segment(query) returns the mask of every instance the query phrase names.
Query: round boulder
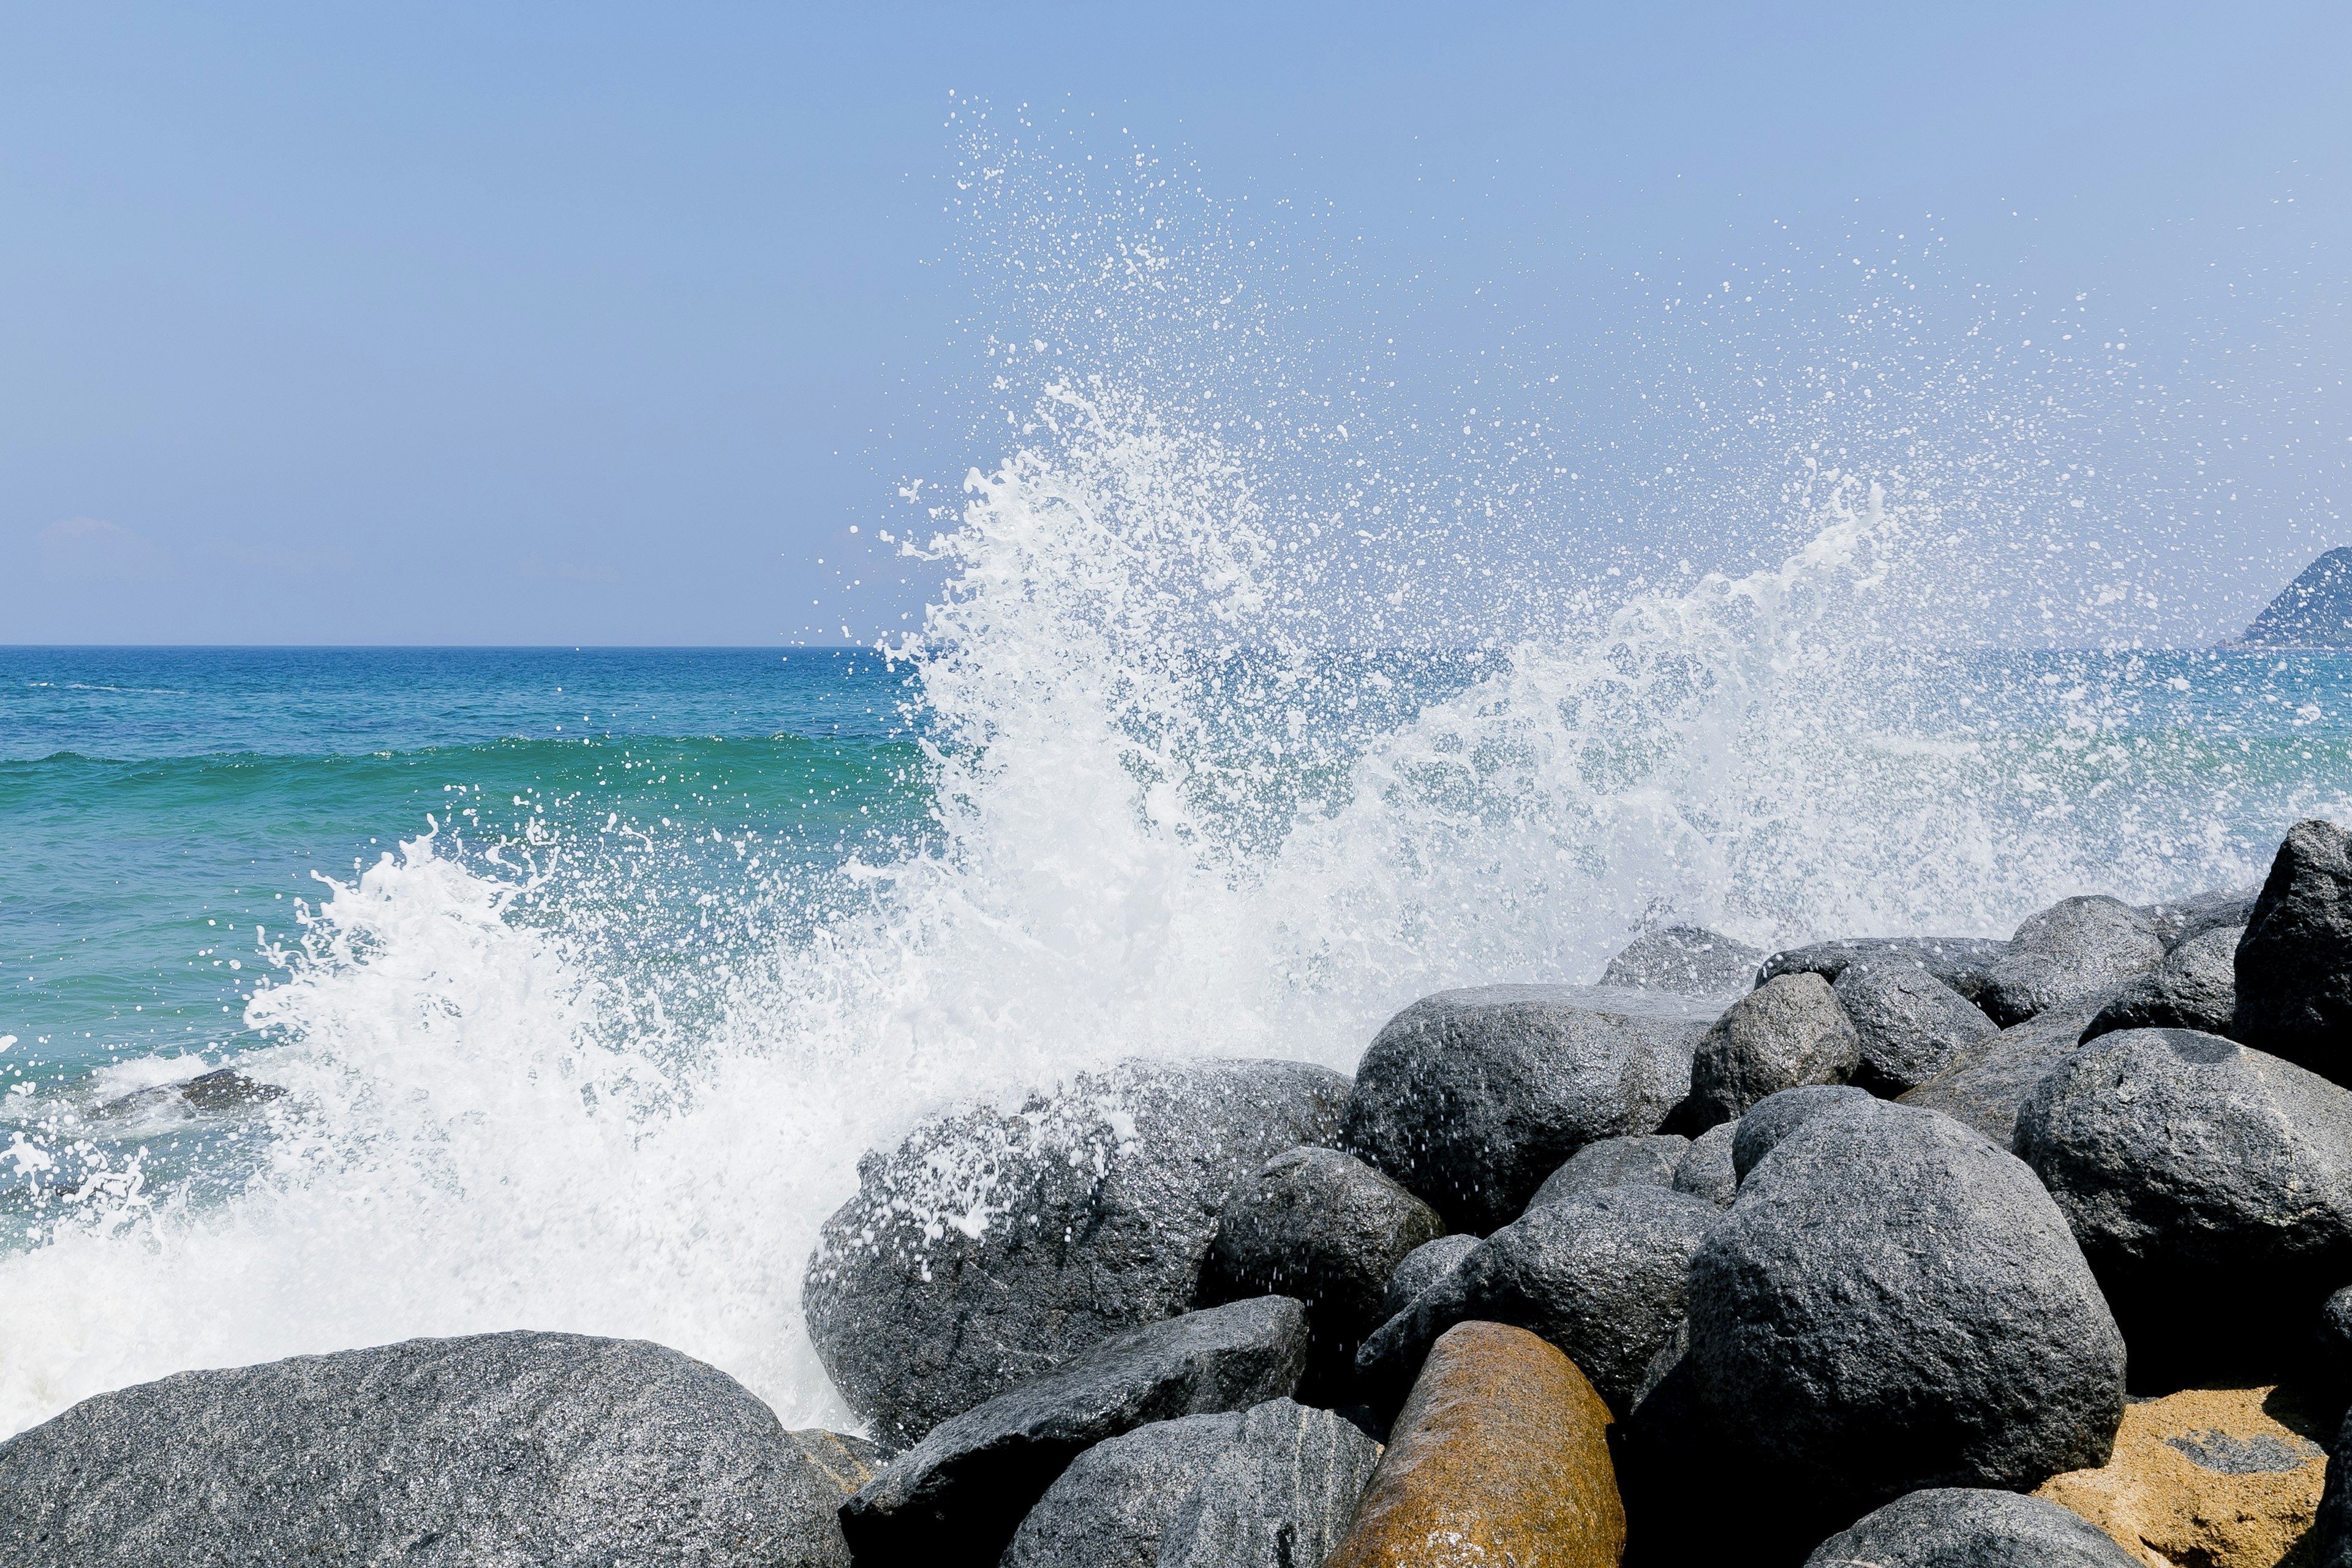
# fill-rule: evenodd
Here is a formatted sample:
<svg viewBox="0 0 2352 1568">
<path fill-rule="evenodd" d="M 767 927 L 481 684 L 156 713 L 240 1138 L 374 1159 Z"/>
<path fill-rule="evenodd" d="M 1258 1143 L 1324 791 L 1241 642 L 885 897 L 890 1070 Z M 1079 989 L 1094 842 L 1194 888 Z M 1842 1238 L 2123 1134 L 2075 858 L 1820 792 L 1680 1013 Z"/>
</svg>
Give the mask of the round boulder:
<svg viewBox="0 0 2352 1568">
<path fill-rule="evenodd" d="M 1644 933 L 1627 946 L 1608 964 L 1600 984 L 1696 996 L 1727 996 L 1748 989 L 1763 952 L 1704 928 L 1675 924 Z"/>
<path fill-rule="evenodd" d="M 1410 1305 L 1423 1291 L 1451 1272 L 1461 1260 L 1478 1246 L 1481 1238 L 1464 1233 L 1454 1233 L 1420 1246 L 1400 1264 L 1389 1281 L 1381 1304 L 1380 1320 L 1383 1324 Z"/>
<path fill-rule="evenodd" d="M 1696 1124 L 1706 1128 L 1738 1117 L 1768 1096 L 1788 1088 L 1847 1081 L 1859 1063 L 1859 1038 L 1828 981 L 1812 972 L 1778 975 L 1732 1005 L 1707 1032 L 1698 1047 L 1692 1065 L 1690 1103 Z"/>
<path fill-rule="evenodd" d="M 2114 898 L 2102 895 L 2067 899 L 2024 920 L 2011 940 L 2011 955 L 1993 966 L 1989 987 L 1979 1001 L 1996 1023 L 2007 1028 L 2072 999 L 2115 988 L 2154 969 L 2166 954 L 2152 918 Z"/>
<path fill-rule="evenodd" d="M 1737 1121 L 1731 1148 L 1735 1183 L 1744 1183 L 1752 1169 L 1768 1152 L 1809 1119 L 1839 1105 L 1872 1098 L 1861 1089 L 1842 1085 L 1822 1085 L 1783 1090 L 1768 1097 Z"/>
<path fill-rule="evenodd" d="M 2025 1164 L 1968 1127 L 1937 1113 L 1866 1099 L 1832 1108 L 1804 1121 L 1752 1171 L 1733 1207 L 1700 1246 L 1689 1273 L 1689 1356 L 1700 1397 L 1725 1430 L 1746 1435 L 1756 1466 L 1817 1497 L 1867 1507 L 1920 1487 L 1967 1485 L 2029 1489 L 2056 1472 L 2105 1463 L 2124 1406 L 2124 1342 L 2062 1214 Z"/>
<path fill-rule="evenodd" d="M 1719 1207 L 1727 1207 L 1733 1201 L 1738 1185 L 1733 1153 L 1738 1122 L 1723 1121 L 1694 1139 L 1677 1163 L 1672 1184 L 1674 1190 L 1706 1199 Z"/>
<path fill-rule="evenodd" d="M 1859 1039 L 1859 1062 L 1853 1078 L 1862 1087 L 1886 1099 L 1897 1096 L 1944 1069 L 1962 1048 L 1996 1034 L 1996 1026 L 1979 1007 L 1918 963 L 1902 959 L 1856 959 L 1836 977 L 1833 989 Z"/>
<path fill-rule="evenodd" d="M 2235 958 L 2235 1037 L 2339 1082 L 2352 1079 L 2352 1057 L 2343 1044 L 2352 1025 L 2352 836 L 2333 822 L 2315 819 L 2298 823 L 2286 834 L 2248 919 Z"/>
<path fill-rule="evenodd" d="M 2226 1037 L 2234 1034 L 2236 950 L 2243 927 L 2225 927 L 2205 931 L 2177 944 L 2156 971 L 2129 982 L 2095 1017 L 2081 1037 L 2084 1041 L 2123 1029 L 2152 1027 L 2187 1028 Z"/>
<path fill-rule="evenodd" d="M 1624 1185 L 1671 1186 L 1678 1163 L 1690 1146 L 1690 1140 L 1678 1135 L 1660 1133 L 1605 1139 L 1588 1145 L 1547 1178 L 1530 1203 L 1530 1207 L 1603 1188 Z"/>
<path fill-rule="evenodd" d="M 2138 1560 L 2079 1515 L 2053 1502 L 1995 1489 L 1950 1488 L 1916 1490 L 1876 1510 L 1821 1544 L 1806 1561 L 1805 1568 L 2138 1568 Z"/>
<path fill-rule="evenodd" d="M 2015 1145 L 2066 1215 L 2132 1344 L 2135 1384 L 2147 1388 L 2200 1376 L 2293 1370 L 2272 1360 L 2304 1341 L 2326 1295 L 2352 1276 L 2352 1092 L 2284 1060 L 2213 1036 L 2183 1030 L 2126 1030 L 2095 1038 L 2042 1079 L 2019 1113 Z"/>
</svg>

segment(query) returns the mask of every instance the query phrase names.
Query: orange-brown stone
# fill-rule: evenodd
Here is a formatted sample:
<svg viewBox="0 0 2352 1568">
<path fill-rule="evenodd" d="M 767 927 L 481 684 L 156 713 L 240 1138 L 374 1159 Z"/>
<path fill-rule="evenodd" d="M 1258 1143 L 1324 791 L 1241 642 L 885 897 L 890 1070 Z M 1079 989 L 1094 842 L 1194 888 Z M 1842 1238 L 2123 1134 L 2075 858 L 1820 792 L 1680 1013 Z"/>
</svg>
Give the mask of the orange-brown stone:
<svg viewBox="0 0 2352 1568">
<path fill-rule="evenodd" d="M 1553 1345 L 1521 1329 L 1472 1321 L 1449 1329 L 1432 1348 L 1359 1506 L 1349 1534 L 1328 1561 L 1328 1568 L 1616 1568 L 1624 1553 L 1625 1521 L 1605 1436 L 1610 1412 L 1583 1373 Z"/>
</svg>

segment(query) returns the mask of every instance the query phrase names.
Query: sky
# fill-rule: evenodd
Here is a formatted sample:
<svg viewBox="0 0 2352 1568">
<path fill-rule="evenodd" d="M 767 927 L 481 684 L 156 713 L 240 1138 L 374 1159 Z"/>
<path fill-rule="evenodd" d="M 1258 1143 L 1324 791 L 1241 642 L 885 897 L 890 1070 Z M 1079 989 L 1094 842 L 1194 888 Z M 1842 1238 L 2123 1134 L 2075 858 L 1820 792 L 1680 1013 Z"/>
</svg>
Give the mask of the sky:
<svg viewBox="0 0 2352 1568">
<path fill-rule="evenodd" d="M 996 247 L 955 198 L 973 124 L 1029 125 L 1073 159 L 1139 147 L 1238 233 L 1262 237 L 1360 342 L 1391 341 L 1399 408 L 1451 428 L 1485 355 L 1563 402 L 1547 418 L 1560 473 L 1616 438 L 1615 495 L 1559 493 L 1581 550 L 1660 523 L 1625 454 L 1671 448 L 1633 391 L 1678 358 L 1729 374 L 1728 327 L 1675 325 L 1688 294 L 1802 272 L 1813 304 L 1740 326 L 1750 344 L 1895 277 L 1948 348 L 2039 330 L 2059 395 L 2162 378 L 2163 432 L 2139 435 L 2088 504 L 2141 565 L 2180 576 L 2164 626 L 2185 638 L 2241 626 L 2313 553 L 2352 539 L 2336 515 L 2352 410 L 2342 391 L 2352 196 L 2352 10 L 2326 5 L 1037 6 L 0 5 L 0 642 L 791 646 L 868 640 L 918 615 L 926 582 L 877 567 L 870 541 L 907 519 L 909 479 L 946 485 L 1003 457 L 1003 414 L 978 388 Z M 1761 494 L 1759 474 L 1713 472 L 1705 497 Z M 1698 466 L 1757 460 L 1718 442 Z"/>
</svg>

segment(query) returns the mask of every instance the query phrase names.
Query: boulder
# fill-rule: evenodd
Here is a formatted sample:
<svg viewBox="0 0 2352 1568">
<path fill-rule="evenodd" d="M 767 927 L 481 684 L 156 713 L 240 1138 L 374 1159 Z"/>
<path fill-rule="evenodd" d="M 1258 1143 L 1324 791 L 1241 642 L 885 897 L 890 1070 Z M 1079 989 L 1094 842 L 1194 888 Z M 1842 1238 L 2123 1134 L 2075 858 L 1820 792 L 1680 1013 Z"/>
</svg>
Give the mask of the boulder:
<svg viewBox="0 0 2352 1568">
<path fill-rule="evenodd" d="M 1974 1005 L 1990 984 L 1991 966 L 2011 954 L 2010 943 L 1998 939 L 1939 937 L 1839 939 L 1774 953 L 1759 967 L 1759 979 L 1768 980 L 1781 973 L 1813 973 L 1833 983 L 1856 961 L 1909 963 L 1922 969 Z"/>
<path fill-rule="evenodd" d="M 1455 1265 L 1480 1244 L 1478 1237 L 1463 1232 L 1440 1237 L 1417 1248 L 1400 1264 L 1385 1289 L 1380 1310 L 1380 1321 L 1383 1323 L 1406 1308 L 1421 1292 L 1452 1271 Z"/>
<path fill-rule="evenodd" d="M 2318 1350 L 2315 1381 L 2339 1391 L 2352 1389 L 2352 1285 L 2332 1292 L 2321 1307 L 2315 1332 Z"/>
<path fill-rule="evenodd" d="M 1734 1121 L 1717 1124 L 1695 1139 L 1677 1164 L 1672 1184 L 1676 1191 L 1705 1198 L 1721 1207 L 1728 1207 L 1736 1194 L 1738 1181 L 1732 1155 L 1738 1124 Z"/>
<path fill-rule="evenodd" d="M 2208 931 L 2226 929 L 2242 931 L 2249 921 L 2259 889 L 2215 889 L 2179 900 L 2137 907 L 2168 952 Z"/>
<path fill-rule="evenodd" d="M 2033 1495 L 2066 1507 L 2094 1523 L 2148 1568 L 2194 1563 L 2207 1568 L 2271 1568 L 2294 1555 L 2315 1522 L 2326 1469 L 2326 1431 L 2292 1395 L 2273 1387 L 2187 1390 L 2127 1405 L 2108 1465 L 2054 1476 Z"/>
<path fill-rule="evenodd" d="M 1364 1342 L 1358 1363 L 1378 1388 L 1399 1389 L 1410 1382 L 1432 1343 L 1454 1325 L 1472 1319 L 1508 1323 L 1532 1331 L 1570 1356 L 1614 1410 L 1627 1410 L 1650 1361 L 1672 1339 L 1685 1314 L 1689 1262 L 1708 1232 L 1724 1215 L 1707 1201 L 1657 1186 L 1606 1188 L 1536 1208 L 1487 1238 Z"/>
<path fill-rule="evenodd" d="M 886 1440 L 902 1445 L 1024 1380 L 1053 1370 L 1108 1337 L 1184 1311 L 1194 1303 L 1222 1206 L 1237 1182 L 1287 1149 L 1334 1141 L 1349 1082 L 1340 1075 L 1300 1062 L 1214 1061 L 1179 1066 L 1129 1064 L 1028 1101 L 1016 1115 L 977 1110 L 925 1122 L 892 1154 L 861 1160 L 859 1192 L 824 1225 L 803 1283 L 809 1335 L 843 1399 Z"/>
<path fill-rule="evenodd" d="M 2131 1343 L 2135 1384 L 2153 1389 L 2176 1380 L 2286 1371 L 2273 1360 L 2303 1344 L 2327 1293 L 2352 1277 L 2352 1093 L 2293 1064 L 2215 1037 L 2185 1030 L 2132 1030 L 2105 1035 L 2086 1045 L 2038 1085 L 2018 1117 L 2015 1145 L 2065 1215 Z"/>
<path fill-rule="evenodd" d="M 1943 1071 L 1898 1098 L 1901 1103 L 1942 1112 L 1974 1127 L 2004 1149 L 2011 1145 L 2018 1110 L 2042 1079 L 2077 1050 L 2084 1029 L 2104 1007 L 2109 996 L 2102 994 L 2061 1006 L 1961 1050 Z"/>
<path fill-rule="evenodd" d="M 1546 1179 L 1530 1204 L 1530 1207 L 1585 1193 L 1620 1185 L 1672 1186 L 1677 1166 L 1692 1141 L 1675 1134 L 1638 1134 L 1599 1141 L 1586 1146 Z"/>
<path fill-rule="evenodd" d="M 1238 1411 L 1293 1393 L 1304 1370 L 1308 1346 L 1305 1307 L 1289 1297 L 1263 1297 L 1168 1320 L 1098 1343 L 1055 1370 L 943 1423 L 886 1467 L 842 1507 L 839 1519 L 851 1547 L 861 1562 L 993 1564 L 1025 1515 L 1078 1454 L 1098 1443 L 1145 1425 L 1188 1415 Z"/>
<path fill-rule="evenodd" d="M 1000 1561 L 1001 1568 L 1156 1568 L 1161 1535 L 1184 1500 L 1200 1486 L 1219 1456 L 1241 1442 L 1244 1415 L 1236 1412 L 1192 1415 L 1145 1425 L 1106 1440 L 1080 1453 L 1024 1518 Z"/>
<path fill-rule="evenodd" d="M 1702 1243 L 1690 1267 L 1687 1357 L 1700 1396 L 1721 1427 L 1747 1440 L 1754 1472 L 1821 1505 L 1860 1510 L 1922 1487 L 1969 1484 L 2028 1489 L 2056 1472 L 2105 1463 L 2124 1402 L 2124 1342 L 2062 1214 L 2023 1163 L 1948 1117 L 1885 1101 L 1863 1099 L 1810 1117 L 1750 1172 L 1734 1205 Z"/>
<path fill-rule="evenodd" d="M 1805 1568 L 2137 1568 L 2137 1561 L 2083 1517 L 2049 1500 L 2000 1489 L 1947 1488 L 1916 1490 L 1880 1508 L 1822 1543 L 1806 1561 Z"/>
<path fill-rule="evenodd" d="M 233 1068 L 224 1068 L 181 1082 L 150 1086 L 95 1107 L 91 1114 L 95 1118 L 117 1119 L 169 1110 L 184 1116 L 198 1113 L 225 1114 L 284 1098 L 288 1092 L 282 1086 L 254 1079 Z"/>
<path fill-rule="evenodd" d="M 2127 983 L 2093 1018 L 2080 1037 L 2084 1041 L 2122 1029 L 2157 1027 L 2188 1028 L 2227 1037 L 2233 1033 L 2235 1005 L 2235 951 L 2243 928 L 2225 927 L 2205 931 L 2174 946 L 2156 971 Z"/>
<path fill-rule="evenodd" d="M 2308 819 L 2289 829 L 2247 921 L 2234 963 L 2238 993 L 2233 1037 L 2340 1083 L 2352 1078 L 2352 1060 L 2342 1043 L 2352 1026 L 2352 837 L 2333 822 Z"/>
<path fill-rule="evenodd" d="M 1548 1175 L 1584 1145 L 1601 1138 L 1654 1131 L 1689 1090 L 1691 1053 L 1713 1009 L 1687 999 L 1615 987 L 1499 985 L 1438 994 L 1412 1005 L 1383 1027 L 1363 1058 L 1347 1108 L 1344 1144 L 1437 1208 L 1454 1228 L 1486 1233 L 1517 1216 Z"/>
<path fill-rule="evenodd" d="M 1248 1412 L 1240 1442 L 1219 1456 L 1202 1482 L 1178 1507 L 1158 1542 L 1157 1568 L 1299 1568 L 1324 1563 L 1344 1535 L 1381 1452 L 1381 1446 L 1332 1412 L 1276 1400 Z"/>
<path fill-rule="evenodd" d="M 2075 999 L 2114 990 L 2130 979 L 2153 970 L 2166 953 L 2149 917 L 2109 896 L 2071 897 L 2026 919 L 2012 938 L 2011 954 L 1993 965 L 1990 984 L 1979 1003 L 1999 1026 L 2009 1027 Z"/>
<path fill-rule="evenodd" d="M 1414 1250 L 1445 1233 L 1438 1214 L 1384 1174 L 1354 1157 L 1328 1148 L 1303 1147 L 1276 1156 L 1237 1186 L 1223 1211 L 1202 1283 L 1200 1300 L 1203 1306 L 1273 1293 L 1290 1295 L 1306 1302 L 1313 1343 L 1310 1380 L 1320 1385 L 1349 1373 L 1356 1344 L 1384 1320 L 1379 1309 L 1394 1271 Z"/>
<path fill-rule="evenodd" d="M 1732 1005 L 1699 1042 L 1692 1066 L 1690 1100 L 1695 1125 L 1704 1128 L 1736 1119 L 1773 1092 L 1800 1086 L 1845 1082 L 1859 1063 L 1859 1041 L 1829 982 L 1814 973 L 1777 975 Z"/>
<path fill-rule="evenodd" d="M 1557 1564 L 1563 1568 L 1616 1568 L 1622 1555 L 1626 1531 L 1606 1434 L 1611 1413 L 1574 1364 L 1555 1348 L 1523 1330 L 1491 1322 L 1465 1322 L 1450 1330 L 1433 1346 L 1360 1504 L 1349 1532 L 1326 1562 L 1326 1568 L 1491 1568 L 1497 1563 Z"/>
<path fill-rule="evenodd" d="M 1833 982 L 1837 999 L 1859 1037 L 1859 1059 L 1853 1081 L 1871 1092 L 1891 1099 L 1913 1088 L 1948 1067 L 1958 1052 L 1996 1034 L 1998 1028 L 1980 1009 L 1918 964 L 1899 959 L 1870 958 L 1849 963 Z"/>
<path fill-rule="evenodd" d="M 1637 937 L 1608 964 L 1600 984 L 1698 997 L 1728 997 L 1749 988 L 1763 952 L 1703 928 L 1673 924 Z"/>
<path fill-rule="evenodd" d="M 492 1563 L 693 1564 L 702 1568 L 849 1563 L 834 1510 L 878 1457 L 871 1444 L 823 1433 L 787 1434 L 766 1405 L 725 1373 L 674 1351 L 642 1342 L 521 1331 L 400 1343 L 224 1370 L 191 1372 L 90 1398 L 0 1446 L 0 1558 L 15 1568 L 178 1568 L 188 1563 L 393 1563 L 446 1568 Z"/>
<path fill-rule="evenodd" d="M 1871 1098 L 1864 1089 L 1842 1085 L 1823 1085 L 1784 1090 L 1767 1098 L 1735 1123 L 1732 1155 L 1735 1182 L 1744 1182 L 1758 1162 L 1805 1121 L 1837 1105 Z"/>
</svg>

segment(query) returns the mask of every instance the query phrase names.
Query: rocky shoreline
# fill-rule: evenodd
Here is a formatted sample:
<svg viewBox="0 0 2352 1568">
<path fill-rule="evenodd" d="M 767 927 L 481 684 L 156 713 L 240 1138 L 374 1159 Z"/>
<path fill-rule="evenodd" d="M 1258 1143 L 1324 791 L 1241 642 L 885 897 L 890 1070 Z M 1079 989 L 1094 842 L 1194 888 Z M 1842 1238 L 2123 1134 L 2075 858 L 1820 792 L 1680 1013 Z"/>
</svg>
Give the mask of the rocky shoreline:
<svg viewBox="0 0 2352 1568">
<path fill-rule="evenodd" d="M 1381 1029 L 1351 1078 L 1294 1061 L 1132 1062 L 1000 1110 L 943 1115 L 861 1162 L 859 1193 L 825 1224 L 803 1290 L 812 1342 L 872 1438 L 788 1430 L 732 1378 L 663 1346 L 535 1331 L 426 1341 L 173 1377 L 93 1398 L 0 1446 L 0 1562 L 14 1563 L 1004 1564 L 1011 1568 L 1352 1568 L 1493 1563 L 2021 1565 L 2351 1563 L 2352 1268 L 2352 838 L 2315 820 L 2291 830 L 2263 886 L 2151 907 L 2077 897 L 2027 919 L 2011 940 L 1857 938 L 1769 954 L 1687 926 L 1642 936 L 1591 986 L 1496 985 L 1424 997 Z"/>
</svg>

